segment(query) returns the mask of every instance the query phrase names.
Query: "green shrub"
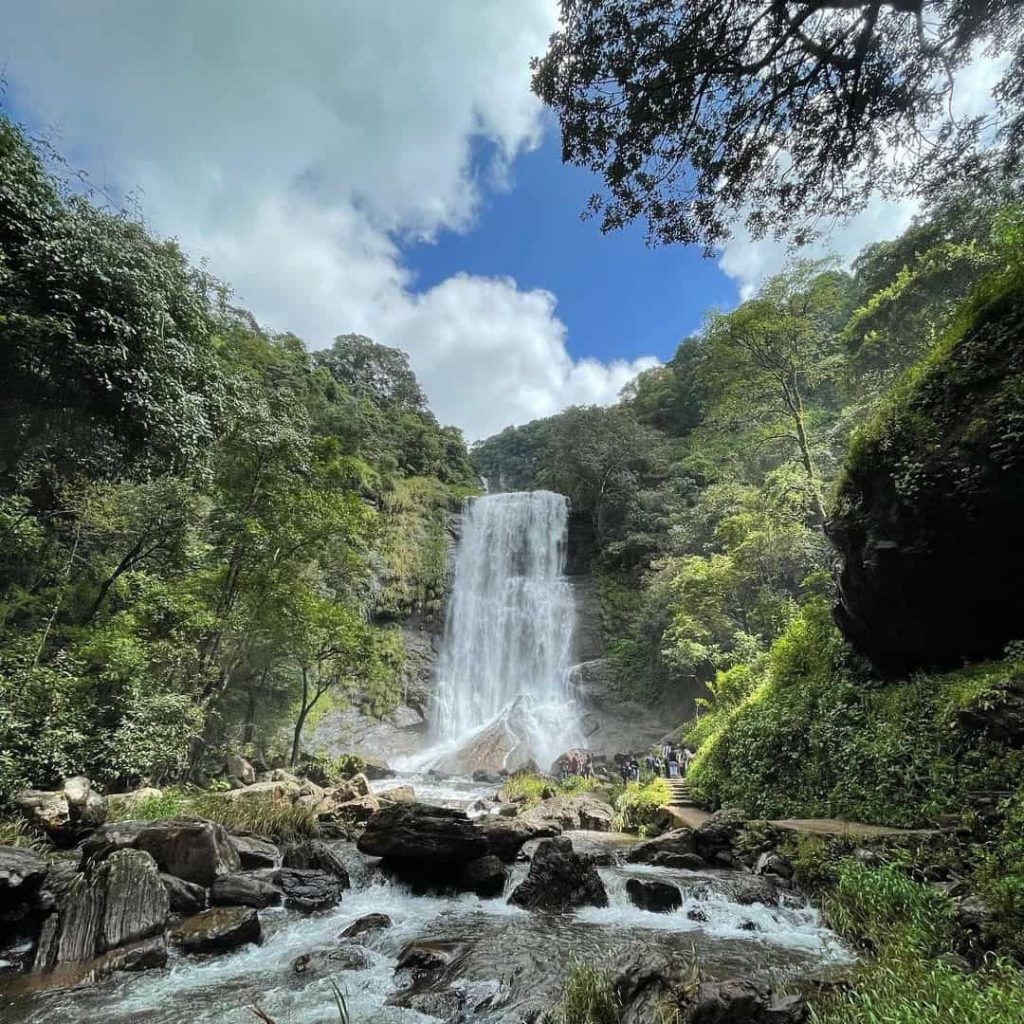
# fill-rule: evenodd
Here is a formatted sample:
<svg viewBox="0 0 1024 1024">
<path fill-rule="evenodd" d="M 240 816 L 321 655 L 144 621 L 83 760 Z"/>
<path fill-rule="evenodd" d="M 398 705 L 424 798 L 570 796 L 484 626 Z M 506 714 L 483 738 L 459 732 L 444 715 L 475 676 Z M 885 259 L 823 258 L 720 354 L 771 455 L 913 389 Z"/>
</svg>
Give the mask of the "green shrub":
<svg viewBox="0 0 1024 1024">
<path fill-rule="evenodd" d="M 854 859 L 845 859 L 838 864 L 835 887 L 822 897 L 822 910 L 831 926 L 841 935 L 876 950 L 882 950 L 891 945 L 926 956 L 936 956 L 950 947 L 955 907 L 948 897 L 927 885 L 913 881 L 899 864 L 892 863 L 877 867 L 869 867 Z"/>
<path fill-rule="evenodd" d="M 611 979 L 593 966 L 577 962 L 573 964 L 565 983 L 561 999 L 549 1013 L 547 1019 L 552 1024 L 617 1024 L 620 1017 L 620 1006 Z"/>
<path fill-rule="evenodd" d="M 946 674 L 924 674 L 882 686 L 868 686 L 862 667 L 849 651 L 831 621 L 827 602 L 817 599 L 809 603 L 770 650 L 758 685 L 738 707 L 706 716 L 700 724 L 703 740 L 690 776 L 693 795 L 710 806 L 739 805 L 762 817 L 837 817 L 895 826 L 932 825 L 937 815 L 961 811 L 966 791 L 1009 788 L 1024 776 L 1024 755 L 980 733 L 966 733 L 959 724 L 958 711 L 997 692 L 994 687 L 1024 670 L 1018 659 L 980 664 Z"/>
<path fill-rule="evenodd" d="M 894 948 L 879 959 L 869 961 L 859 969 L 849 990 L 831 994 L 812 1002 L 812 1020 L 818 1024 L 1024 1024 L 1024 1003 L 1021 973 L 1009 960 L 993 959 L 982 971 L 967 974 L 945 959 L 923 960 L 913 951 Z"/>
<path fill-rule="evenodd" d="M 667 784 L 663 778 L 655 777 L 648 782 L 630 783 L 614 798 L 615 815 L 613 821 L 614 829 L 625 832 L 633 832 L 643 835 L 648 834 L 656 822 L 659 810 L 669 802 L 670 796 Z"/>
<path fill-rule="evenodd" d="M 507 778 L 500 789 L 505 800 L 522 804 L 525 810 L 542 802 L 544 790 L 551 790 L 556 796 L 569 796 L 602 788 L 604 784 L 595 777 L 570 776 L 561 780 L 530 773 L 516 773 Z"/>
</svg>

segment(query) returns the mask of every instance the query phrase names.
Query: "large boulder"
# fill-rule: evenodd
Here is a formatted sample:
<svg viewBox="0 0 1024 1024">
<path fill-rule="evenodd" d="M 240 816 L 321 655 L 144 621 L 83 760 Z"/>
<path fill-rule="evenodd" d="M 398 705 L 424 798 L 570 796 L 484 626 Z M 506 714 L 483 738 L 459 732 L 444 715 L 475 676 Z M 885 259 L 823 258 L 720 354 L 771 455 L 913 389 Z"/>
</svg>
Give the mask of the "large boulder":
<svg viewBox="0 0 1024 1024">
<path fill-rule="evenodd" d="M 83 963 L 119 947 L 155 936 L 161 936 L 169 914 L 169 898 L 155 862 L 149 854 L 136 850 L 119 850 L 75 877 L 57 907 L 44 924 L 37 948 L 35 967 L 36 971 L 48 971 L 61 964 Z"/>
<path fill-rule="evenodd" d="M 229 841 L 239 855 L 241 866 L 246 869 L 253 869 L 276 868 L 281 866 L 283 861 L 282 852 L 276 845 L 265 839 L 255 836 L 229 835 Z"/>
<path fill-rule="evenodd" d="M 314 839 L 302 839 L 285 842 L 282 846 L 283 866 L 287 868 L 310 869 L 325 872 L 334 876 L 343 888 L 349 888 L 351 883 L 348 870 L 342 858 L 325 841 Z"/>
<path fill-rule="evenodd" d="M 172 913 L 189 915 L 194 914 L 206 909 L 208 902 L 208 891 L 203 887 L 168 874 L 162 873 L 161 878 L 167 891 Z"/>
<path fill-rule="evenodd" d="M 723 855 L 727 856 L 731 863 L 733 846 L 749 819 L 749 814 L 741 808 L 730 807 L 719 810 L 702 823 L 693 836 L 696 852 L 706 860 L 724 860 Z"/>
<path fill-rule="evenodd" d="M 508 863 L 514 861 L 524 845 L 530 841 L 557 836 L 562 832 L 561 826 L 550 822 L 528 821 L 524 817 L 510 818 L 502 816 L 475 819 L 477 830 L 486 838 L 488 852 Z"/>
<path fill-rule="evenodd" d="M 626 884 L 627 894 L 633 904 L 641 909 L 659 913 L 666 913 L 679 909 L 682 905 L 682 895 L 677 886 L 657 880 L 630 878 Z"/>
<path fill-rule="evenodd" d="M 493 898 L 503 894 L 509 875 L 509 869 L 499 857 L 492 854 L 466 863 L 460 867 L 458 879 L 460 888 L 474 892 L 483 898 Z"/>
<path fill-rule="evenodd" d="M 303 785 L 300 781 L 289 778 L 285 778 L 278 781 L 262 781 L 222 794 L 224 799 L 236 802 L 265 801 L 272 803 L 293 804 L 298 798 Z"/>
<path fill-rule="evenodd" d="M 31 849 L 0 846 L 0 906 L 5 908 L 29 899 L 40 887 L 48 871 L 47 862 Z"/>
<path fill-rule="evenodd" d="M 171 820 L 151 823 L 139 829 L 133 844 L 135 848 L 149 852 L 163 872 L 209 888 L 217 878 L 238 872 L 241 867 L 241 859 L 226 830 L 220 825 L 212 822 L 192 820 Z"/>
<path fill-rule="evenodd" d="M 246 906 L 261 909 L 280 903 L 282 898 L 281 890 L 268 881 L 253 874 L 239 873 L 220 877 L 215 879 L 209 891 L 210 903 L 216 905 Z"/>
<path fill-rule="evenodd" d="M 117 850 L 122 849 L 134 848 L 138 836 L 142 830 L 148 827 L 149 822 L 134 820 L 107 823 L 92 833 L 79 845 L 81 870 L 85 870 L 89 864 L 101 861 Z"/>
<path fill-rule="evenodd" d="M 588 857 L 574 853 L 570 840 L 560 837 L 542 841 L 535 851 L 527 878 L 515 889 L 509 899 L 509 903 L 536 910 L 566 911 L 582 905 L 606 906 L 608 902 L 607 894 L 596 868 Z"/>
<path fill-rule="evenodd" d="M 487 840 L 478 827 L 461 811 L 415 803 L 396 803 L 379 811 L 372 816 L 357 843 L 358 849 L 364 854 L 383 858 L 390 863 L 412 866 L 453 866 L 477 859 L 489 853 Z"/>
<path fill-rule="evenodd" d="M 556 796 L 545 800 L 520 816 L 529 823 L 551 826 L 557 825 L 563 830 L 611 831 L 614 811 L 609 803 L 590 794 L 585 793 L 571 796 Z"/>
<path fill-rule="evenodd" d="M 72 847 L 89 833 L 103 824 L 107 814 L 107 799 L 94 790 L 89 779 L 84 776 L 76 776 L 65 780 L 60 791 L 23 790 L 14 795 L 12 803 L 33 827 L 49 836 L 57 846 Z"/>
<path fill-rule="evenodd" d="M 224 906 L 211 909 L 185 919 L 173 929 L 170 935 L 172 941 L 186 953 L 210 953 L 226 951 L 248 943 L 260 943 L 261 929 L 257 911 L 253 908 Z"/>
<path fill-rule="evenodd" d="M 675 867 L 670 858 L 691 857 L 696 854 L 696 844 L 693 830 L 689 828 L 678 828 L 649 840 L 639 843 L 631 849 L 627 855 L 627 862 L 649 864 L 668 867 Z"/>
<path fill-rule="evenodd" d="M 930 358 L 908 385 L 898 389 L 851 448 L 827 529 L 840 557 L 835 619 L 844 636 L 886 676 L 904 676 L 917 669 L 956 667 L 967 661 L 1000 656 L 1007 643 L 1020 638 L 1024 619 L 1024 545 L 1016 543 L 1024 502 L 1024 451 L 1020 426 L 1024 419 L 1024 299 L 1018 290 L 989 302 L 974 313 L 958 338 Z"/>
<path fill-rule="evenodd" d="M 323 871 L 283 868 L 274 874 L 274 883 L 283 891 L 285 906 L 307 913 L 328 909 L 338 904 L 342 898 L 342 886 L 340 880 L 334 875 Z"/>
<path fill-rule="evenodd" d="M 802 1024 L 809 1019 L 810 1011 L 804 997 L 797 995 L 776 995 L 763 983 L 748 979 L 733 979 L 720 982 L 700 983 L 685 1002 L 681 1019 L 687 1024 Z"/>
<path fill-rule="evenodd" d="M 341 939 L 356 939 L 391 927 L 393 922 L 388 915 L 381 913 L 371 913 L 360 917 L 342 931 L 340 935 Z"/>
<path fill-rule="evenodd" d="M 251 763 L 242 756 L 235 754 L 228 757 L 225 764 L 224 774 L 229 779 L 234 780 L 244 786 L 250 785 L 256 782 L 256 772 Z"/>
</svg>

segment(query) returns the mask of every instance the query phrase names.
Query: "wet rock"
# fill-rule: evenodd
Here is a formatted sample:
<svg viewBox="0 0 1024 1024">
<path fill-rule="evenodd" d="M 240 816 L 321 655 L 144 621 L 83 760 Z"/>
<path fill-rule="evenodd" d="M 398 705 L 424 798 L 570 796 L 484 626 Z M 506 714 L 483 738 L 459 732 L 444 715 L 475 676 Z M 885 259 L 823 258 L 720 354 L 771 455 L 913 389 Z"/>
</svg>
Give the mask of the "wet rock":
<svg viewBox="0 0 1024 1024">
<path fill-rule="evenodd" d="M 680 891 L 675 885 L 655 880 L 645 880 L 630 878 L 626 884 L 627 893 L 632 903 L 641 909 L 659 913 L 666 913 L 679 909 L 682 905 L 682 896 Z"/>
<path fill-rule="evenodd" d="M 712 815 L 693 834 L 695 852 L 707 860 L 715 860 L 718 854 L 730 851 L 749 818 L 747 812 L 739 808 L 725 808 Z"/>
<path fill-rule="evenodd" d="M 368 779 L 372 781 L 377 781 L 392 777 L 396 774 L 385 761 L 377 759 L 372 759 L 362 758 L 364 763 L 362 774 Z"/>
<path fill-rule="evenodd" d="M 507 863 L 514 861 L 525 843 L 535 840 L 554 837 L 561 832 L 560 826 L 545 822 L 528 821 L 523 818 L 490 817 L 485 819 L 478 819 L 476 825 L 479 831 L 485 837 L 488 852 L 498 857 Z"/>
<path fill-rule="evenodd" d="M 522 820 L 535 824 L 546 826 L 557 826 L 564 830 L 611 831 L 614 810 L 610 804 L 597 798 L 590 794 L 578 794 L 573 796 L 553 796 L 521 815 Z"/>
<path fill-rule="evenodd" d="M 151 854 L 163 872 L 209 888 L 217 878 L 238 872 L 241 866 L 240 857 L 225 829 L 214 822 L 186 820 L 172 820 L 150 823 L 139 830 L 135 838 L 134 846 Z"/>
<path fill-rule="evenodd" d="M 407 785 L 393 787 L 378 794 L 378 799 L 382 801 L 399 802 L 404 802 L 411 803 L 416 801 L 416 797 L 414 787 Z"/>
<path fill-rule="evenodd" d="M 280 903 L 282 896 L 281 890 L 266 880 L 248 874 L 240 873 L 216 878 L 210 888 L 209 896 L 211 904 L 251 907 L 261 909 Z"/>
<path fill-rule="evenodd" d="M 499 803 L 497 810 L 497 814 L 502 817 L 512 818 L 516 817 L 519 813 L 520 808 L 517 804 L 509 802 L 510 803 Z"/>
<path fill-rule="evenodd" d="M 282 852 L 276 845 L 267 840 L 252 836 L 230 835 L 229 840 L 239 856 L 241 867 L 248 869 L 275 868 L 282 866 Z"/>
<path fill-rule="evenodd" d="M 326 872 L 334 876 L 343 888 L 348 889 L 351 883 L 348 870 L 342 858 L 324 841 L 315 839 L 293 840 L 282 845 L 283 867 Z"/>
<path fill-rule="evenodd" d="M 168 895 L 170 908 L 172 912 L 180 914 L 194 914 L 206 909 L 208 902 L 208 891 L 203 887 L 168 874 L 164 873 L 160 875 Z"/>
<path fill-rule="evenodd" d="M 226 951 L 248 943 L 259 943 L 261 936 L 261 928 L 257 912 L 253 908 L 224 906 L 211 909 L 186 919 L 170 932 L 171 940 L 184 951 L 190 953 L 212 953 Z"/>
<path fill-rule="evenodd" d="M 780 889 L 778 879 L 768 875 L 758 876 L 730 872 L 707 882 L 703 882 L 688 889 L 688 896 L 698 900 L 705 900 L 710 897 L 721 896 L 738 905 L 750 905 L 758 903 L 768 906 L 777 906 L 780 898 Z"/>
<path fill-rule="evenodd" d="M 385 1005 L 409 1009 L 444 1022 L 455 1022 L 460 1018 L 465 1002 L 464 996 L 457 990 L 447 989 L 421 991 L 415 989 L 401 991 L 388 996 L 385 1001 Z"/>
<path fill-rule="evenodd" d="M 807 1004 L 801 996 L 775 996 L 766 985 L 747 979 L 733 979 L 720 982 L 708 982 L 700 984 L 685 1005 L 682 1018 L 687 1024 L 804 1024 L 810 1014 Z"/>
<path fill-rule="evenodd" d="M 367 823 L 381 808 L 381 803 L 375 795 L 370 795 L 349 800 L 342 804 L 331 804 L 329 813 L 338 818 L 352 823 L 361 825 Z"/>
<path fill-rule="evenodd" d="M 322 871 L 284 868 L 276 872 L 274 877 L 275 883 L 284 893 L 285 906 L 307 913 L 325 910 L 338 904 L 342 898 L 342 887 L 337 876 Z"/>
<path fill-rule="evenodd" d="M 527 878 L 514 891 L 509 899 L 510 903 L 531 909 L 563 911 L 582 905 L 606 906 L 608 902 L 607 894 L 596 869 L 590 859 L 575 853 L 569 840 L 559 837 L 541 842 L 534 855 Z"/>
<path fill-rule="evenodd" d="M 501 895 L 504 891 L 508 876 L 508 868 L 500 858 L 492 854 L 462 865 L 459 870 L 458 881 L 460 888 L 474 892 L 482 898 L 493 898 Z"/>
<path fill-rule="evenodd" d="M 688 981 L 686 964 L 663 951 L 653 950 L 638 951 L 633 949 L 613 967 L 613 986 L 621 1008 L 620 1024 L 649 1024 L 653 1021 L 672 1020 L 674 1015 L 664 1011 L 675 1003 L 675 993 Z"/>
<path fill-rule="evenodd" d="M 374 814 L 357 843 L 358 850 L 367 855 L 381 857 L 390 863 L 406 866 L 415 873 L 416 868 L 434 868 L 438 866 L 454 866 L 480 858 L 489 852 L 487 839 L 477 826 L 461 811 L 415 803 L 411 804 L 395 804 Z"/>
<path fill-rule="evenodd" d="M 666 856 L 676 857 L 684 855 L 695 855 L 695 845 L 694 830 L 687 828 L 679 828 L 638 844 L 627 854 L 627 862 L 635 863 L 659 864 L 663 866 L 675 866 L 664 862 Z"/>
<path fill-rule="evenodd" d="M 345 945 L 334 949 L 303 954 L 293 960 L 291 965 L 293 973 L 310 977 L 329 977 L 337 971 L 356 971 L 368 969 L 372 962 L 367 953 L 359 945 Z"/>
<path fill-rule="evenodd" d="M 169 914 L 169 899 L 153 858 L 140 850 L 120 850 L 72 878 L 55 910 L 44 924 L 36 954 L 35 971 L 48 971 L 61 964 L 84 963 L 121 946 L 161 934 Z"/>
<path fill-rule="evenodd" d="M 787 881 L 792 878 L 793 868 L 788 859 L 775 852 L 765 852 L 760 855 L 754 867 L 754 874 L 774 876 Z"/>
<path fill-rule="evenodd" d="M 80 862 L 82 871 L 90 864 L 103 860 L 117 850 L 133 848 L 140 832 L 149 825 L 146 821 L 124 821 L 109 823 L 96 830 L 84 840 L 80 846 Z"/>
<path fill-rule="evenodd" d="M 250 785 L 256 782 L 256 773 L 251 763 L 239 755 L 231 755 L 226 759 L 224 773 L 227 778 L 236 780 L 244 786 Z"/>
<path fill-rule="evenodd" d="M 46 861 L 32 850 L 6 846 L 0 846 L 0 907 L 5 907 L 28 900 L 41 886 L 49 870 Z"/>
<path fill-rule="evenodd" d="M 33 827 L 47 835 L 57 846 L 72 847 L 90 832 L 103 824 L 107 813 L 107 803 L 104 797 L 92 789 L 90 781 L 85 775 L 66 779 L 60 791 L 23 790 L 12 797 L 11 803 Z"/>
<path fill-rule="evenodd" d="M 358 918 L 341 933 L 340 938 L 349 939 L 360 937 L 375 931 L 386 929 L 392 927 L 392 920 L 388 915 L 381 913 L 372 913 Z"/>
<path fill-rule="evenodd" d="M 670 852 L 657 852 L 649 863 L 655 866 L 676 870 L 682 870 L 697 871 L 701 870 L 706 866 L 704 860 L 698 855 L 694 853 L 675 854 Z"/>
<path fill-rule="evenodd" d="M 500 785 L 503 780 L 497 771 L 482 768 L 474 770 L 472 774 L 473 781 L 493 785 Z"/>
<path fill-rule="evenodd" d="M 395 969 L 396 977 L 404 977 L 411 980 L 414 985 L 422 987 L 436 982 L 454 960 L 454 947 L 447 943 L 428 940 L 414 940 L 406 945 L 399 954 Z"/>
</svg>

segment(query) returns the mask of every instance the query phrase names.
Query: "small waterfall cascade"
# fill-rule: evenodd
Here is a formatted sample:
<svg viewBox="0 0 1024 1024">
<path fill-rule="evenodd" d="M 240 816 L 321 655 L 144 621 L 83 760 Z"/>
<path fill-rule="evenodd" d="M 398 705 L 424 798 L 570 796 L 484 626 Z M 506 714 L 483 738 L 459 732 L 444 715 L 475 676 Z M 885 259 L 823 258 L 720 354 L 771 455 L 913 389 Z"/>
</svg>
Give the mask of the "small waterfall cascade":
<svg viewBox="0 0 1024 1024">
<path fill-rule="evenodd" d="M 443 649 L 440 657 L 432 726 L 435 741 L 450 753 L 448 768 L 513 767 L 531 757 L 546 769 L 555 757 L 580 741 L 578 713 L 569 694 L 575 615 L 573 590 L 564 573 L 567 538 L 568 507 L 565 497 L 549 491 L 488 494 L 474 500 L 467 508 L 457 554 Z"/>
</svg>

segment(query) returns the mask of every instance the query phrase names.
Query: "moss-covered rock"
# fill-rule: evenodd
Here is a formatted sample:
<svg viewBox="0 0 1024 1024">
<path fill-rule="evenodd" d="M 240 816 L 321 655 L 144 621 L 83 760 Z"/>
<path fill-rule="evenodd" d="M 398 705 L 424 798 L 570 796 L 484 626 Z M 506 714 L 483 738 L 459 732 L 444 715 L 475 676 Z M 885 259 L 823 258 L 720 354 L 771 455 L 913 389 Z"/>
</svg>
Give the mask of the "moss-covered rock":
<svg viewBox="0 0 1024 1024">
<path fill-rule="evenodd" d="M 948 667 L 1001 654 L 1007 643 L 1024 635 L 1024 544 L 1020 544 L 1020 525 L 1024 518 L 1024 291 L 1018 285 L 986 301 L 976 300 L 931 356 L 898 386 L 889 401 L 853 443 L 827 530 L 842 557 L 835 619 L 845 636 L 886 676 L 904 675 L 918 668 Z"/>
</svg>

